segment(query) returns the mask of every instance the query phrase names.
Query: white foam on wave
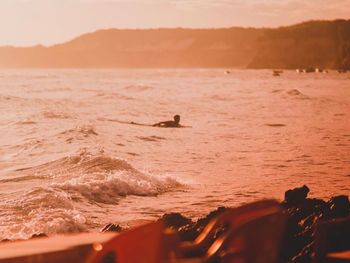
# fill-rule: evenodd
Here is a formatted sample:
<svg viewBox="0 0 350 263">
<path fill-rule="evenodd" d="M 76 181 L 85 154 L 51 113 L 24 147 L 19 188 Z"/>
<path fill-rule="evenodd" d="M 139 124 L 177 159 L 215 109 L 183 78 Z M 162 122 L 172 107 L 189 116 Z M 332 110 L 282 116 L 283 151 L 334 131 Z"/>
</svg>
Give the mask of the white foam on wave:
<svg viewBox="0 0 350 263">
<path fill-rule="evenodd" d="M 153 196 L 160 194 L 182 185 L 176 180 L 168 176 L 166 177 L 157 176 L 146 172 L 142 172 L 136 169 L 125 160 L 110 157 L 102 154 L 98 155 L 91 155 L 88 153 L 84 152 L 79 155 L 64 158 L 35 167 L 30 168 L 23 170 L 27 173 L 35 173 L 36 176 L 43 176 L 47 174 L 53 179 L 48 186 L 56 191 L 62 191 L 77 198 L 82 197 L 91 202 L 114 203 L 120 198 L 128 195 Z"/>
<path fill-rule="evenodd" d="M 19 172 L 39 176 L 47 176 L 50 180 L 46 184 L 32 189 L 15 197 L 11 197 L 6 204 L 0 217 L 0 229 L 0 239 L 19 239 L 28 238 L 37 233 L 44 233 L 50 235 L 59 233 L 86 231 L 93 222 L 84 214 L 84 207 L 90 210 L 100 209 L 102 204 L 117 205 L 119 201 L 129 195 L 144 196 L 155 196 L 178 188 L 182 185 L 176 180 L 168 176 L 158 176 L 137 170 L 125 160 L 110 157 L 106 155 L 94 155 L 84 152 L 79 155 L 63 158 L 38 166 L 25 169 Z"/>
<path fill-rule="evenodd" d="M 78 193 L 90 201 L 105 203 L 114 203 L 122 197 L 129 195 L 148 196 L 154 196 L 181 186 L 179 182 L 169 176 L 165 177 L 156 176 L 146 172 L 141 172 L 130 165 L 127 161 L 102 155 L 97 156 L 83 157 L 79 163 L 80 175 L 64 182 L 53 185 L 53 187 L 61 189 L 67 192 L 73 192 Z"/>
<path fill-rule="evenodd" d="M 121 198 L 129 195 L 146 196 L 154 196 L 165 192 L 179 185 L 179 183 L 173 179 L 167 178 L 163 180 L 150 175 L 146 176 L 142 174 L 138 174 L 125 172 L 115 172 L 107 174 L 93 174 L 93 176 L 88 176 L 84 175 L 67 181 L 63 183 L 58 183 L 51 185 L 56 189 L 60 189 L 75 196 L 77 199 L 79 195 L 85 198 L 89 201 L 110 204 L 115 204 Z"/>
<path fill-rule="evenodd" d="M 60 137 L 67 137 L 69 141 L 70 140 L 77 139 L 82 139 L 87 138 L 93 136 L 97 136 L 98 134 L 95 130 L 94 126 L 92 125 L 80 125 L 78 126 L 77 126 L 72 129 L 67 130 L 62 132 L 57 135 Z"/>
<path fill-rule="evenodd" d="M 50 235 L 59 233 L 76 232 L 86 231 L 87 227 L 86 225 L 87 220 L 81 211 L 75 208 L 70 196 L 62 191 L 58 191 L 52 188 L 38 188 L 27 192 L 3 206 L 3 212 L 1 216 L 0 235 L 0 239 L 8 239 L 13 240 L 30 238 L 33 235 L 43 233 Z"/>
</svg>

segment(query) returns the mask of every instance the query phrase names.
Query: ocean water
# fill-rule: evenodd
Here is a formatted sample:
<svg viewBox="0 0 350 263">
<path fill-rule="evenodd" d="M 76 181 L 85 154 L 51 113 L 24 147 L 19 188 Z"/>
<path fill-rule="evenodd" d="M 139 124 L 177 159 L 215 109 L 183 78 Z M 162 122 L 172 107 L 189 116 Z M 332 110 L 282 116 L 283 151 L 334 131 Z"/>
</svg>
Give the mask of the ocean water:
<svg viewBox="0 0 350 263">
<path fill-rule="evenodd" d="M 340 194 L 350 194 L 350 75 L 333 72 L 326 74 L 300 74 L 287 70 L 279 77 L 273 77 L 270 70 L 232 70 L 230 74 L 224 74 L 224 70 L 201 69 L 93 70 L 74 69 L 64 70 L 39 70 L 0 70 L 0 239 L 12 239 L 27 238 L 36 233 L 56 234 L 84 231 L 94 231 L 111 222 L 127 227 L 145 220 L 153 220 L 168 212 L 180 212 L 195 219 L 220 206 L 234 206 L 261 198 L 283 199 L 285 190 L 306 184 L 311 188 L 310 196 L 325 198 Z M 135 122 L 149 124 L 170 119 L 176 114 L 181 114 L 181 123 L 193 127 L 175 129 L 133 125 L 122 122 Z"/>
</svg>

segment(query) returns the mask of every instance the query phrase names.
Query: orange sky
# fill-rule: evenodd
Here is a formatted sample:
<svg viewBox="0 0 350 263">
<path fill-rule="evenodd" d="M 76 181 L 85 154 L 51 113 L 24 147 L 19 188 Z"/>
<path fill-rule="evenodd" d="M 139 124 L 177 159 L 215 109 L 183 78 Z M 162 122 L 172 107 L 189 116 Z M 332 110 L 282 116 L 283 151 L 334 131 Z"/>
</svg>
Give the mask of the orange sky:
<svg viewBox="0 0 350 263">
<path fill-rule="evenodd" d="M 146 28 L 169 27 L 215 27 L 248 26 L 258 27 L 287 25 L 311 19 L 321 19 L 350 18 L 350 0 L 208 0 L 0 0 L 0 45 L 15 45 L 20 46 L 40 44 L 48 45 L 66 41 L 81 34 L 103 28 Z"/>
</svg>

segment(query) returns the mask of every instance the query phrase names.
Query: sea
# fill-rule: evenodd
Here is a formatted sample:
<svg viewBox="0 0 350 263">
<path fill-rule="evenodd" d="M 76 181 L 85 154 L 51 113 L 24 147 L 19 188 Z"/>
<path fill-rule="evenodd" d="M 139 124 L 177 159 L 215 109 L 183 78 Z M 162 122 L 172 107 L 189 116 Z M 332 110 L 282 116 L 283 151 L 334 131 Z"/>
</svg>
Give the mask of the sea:
<svg viewBox="0 0 350 263">
<path fill-rule="evenodd" d="M 294 71 L 285 71 L 279 76 L 273 76 L 271 70 L 202 69 L 0 69 L 0 239 L 26 239 L 35 234 L 44 233 L 49 236 L 75 232 L 94 232 L 110 222 L 127 228 L 151 220 L 156 220 L 166 213 L 178 212 L 195 220 L 220 206 L 237 206 L 244 203 L 265 198 L 283 199 L 285 190 L 306 185 L 310 188 L 309 196 L 327 199 L 335 195 L 350 194 L 350 74 L 340 74 L 336 72 L 300 74 Z M 155 123 L 172 119 L 178 113 L 181 117 L 181 124 L 190 127 L 180 128 L 162 128 L 150 126 Z"/>
</svg>

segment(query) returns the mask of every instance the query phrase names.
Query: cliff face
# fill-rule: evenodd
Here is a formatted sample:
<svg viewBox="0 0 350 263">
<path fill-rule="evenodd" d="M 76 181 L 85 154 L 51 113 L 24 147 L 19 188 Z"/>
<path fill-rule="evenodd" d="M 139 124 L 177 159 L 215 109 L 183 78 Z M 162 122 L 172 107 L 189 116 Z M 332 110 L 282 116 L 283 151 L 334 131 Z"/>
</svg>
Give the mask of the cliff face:
<svg viewBox="0 0 350 263">
<path fill-rule="evenodd" d="M 350 69 L 350 20 L 337 20 L 335 21 L 313 21 L 292 26 L 273 29 L 236 28 L 218 29 L 161 29 L 139 30 L 119 30 L 115 29 L 103 30 L 83 35 L 66 43 L 49 47 L 38 46 L 25 48 L 5 47 L 0 47 L 0 67 L 77 67 L 81 68 L 92 67 L 122 67 L 126 68 L 143 67 L 236 67 L 263 68 L 304 68 L 309 67 Z"/>
<path fill-rule="evenodd" d="M 350 50 L 349 46 L 350 42 L 350 20 L 338 20 L 334 21 L 316 21 L 304 23 L 293 26 L 280 28 L 267 31 L 259 41 L 259 46 L 257 54 L 248 66 L 250 68 L 305 68 L 309 67 L 330 68 L 345 68 L 349 67 Z"/>
</svg>

